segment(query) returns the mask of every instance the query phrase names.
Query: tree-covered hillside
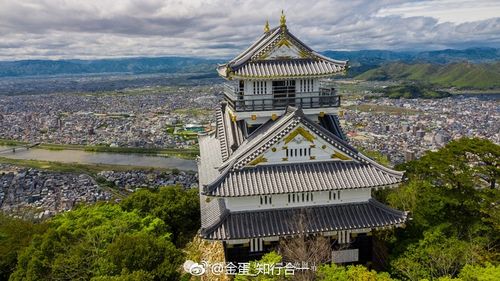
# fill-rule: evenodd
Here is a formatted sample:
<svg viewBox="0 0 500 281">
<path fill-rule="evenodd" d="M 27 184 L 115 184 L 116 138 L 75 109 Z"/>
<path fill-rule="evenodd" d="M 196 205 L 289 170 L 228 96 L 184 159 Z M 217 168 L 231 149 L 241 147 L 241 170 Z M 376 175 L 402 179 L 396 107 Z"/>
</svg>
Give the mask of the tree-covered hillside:
<svg viewBox="0 0 500 281">
<path fill-rule="evenodd" d="M 81 206 L 74 210 L 59 215 L 40 225 L 5 217 L 0 214 L 0 250 L 6 250 L 0 256 L 0 274 L 1 280 L 122 280 L 178 280 L 182 274 L 178 269 L 184 261 L 183 246 L 192 239 L 199 228 L 199 203 L 197 190 L 186 191 L 178 187 L 166 187 L 157 191 L 141 190 L 131 195 L 119 204 L 111 203 L 100 203 L 95 205 Z"/>
<path fill-rule="evenodd" d="M 438 87 L 454 87 L 460 89 L 496 89 L 500 88 L 500 62 L 483 64 L 475 64 L 462 62 L 443 65 L 437 64 L 417 64 L 395 63 L 390 63 L 374 69 L 369 70 L 355 77 L 356 79 L 367 80 L 405 80 L 422 82 L 431 84 Z"/>
</svg>

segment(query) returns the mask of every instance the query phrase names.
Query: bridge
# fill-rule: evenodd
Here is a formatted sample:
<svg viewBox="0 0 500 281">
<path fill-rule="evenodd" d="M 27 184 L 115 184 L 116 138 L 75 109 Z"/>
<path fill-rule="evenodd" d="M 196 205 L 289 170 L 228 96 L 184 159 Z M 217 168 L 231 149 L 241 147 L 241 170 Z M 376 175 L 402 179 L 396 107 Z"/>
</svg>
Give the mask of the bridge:
<svg viewBox="0 0 500 281">
<path fill-rule="evenodd" d="M 23 150 L 29 150 L 29 149 L 40 145 L 42 143 L 38 142 L 36 143 L 30 144 L 26 144 L 14 146 L 7 149 L 0 150 L 0 154 L 3 153 L 11 152 L 15 153 L 16 151 Z"/>
</svg>

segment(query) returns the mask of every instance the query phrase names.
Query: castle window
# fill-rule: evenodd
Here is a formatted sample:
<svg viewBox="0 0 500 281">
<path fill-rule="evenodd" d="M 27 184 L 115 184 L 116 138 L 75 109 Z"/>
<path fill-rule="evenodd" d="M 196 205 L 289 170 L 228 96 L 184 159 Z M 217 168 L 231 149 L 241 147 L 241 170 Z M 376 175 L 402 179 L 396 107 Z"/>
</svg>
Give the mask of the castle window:
<svg viewBox="0 0 500 281">
<path fill-rule="evenodd" d="M 312 79 L 303 79 L 299 81 L 299 91 L 302 92 L 313 92 L 314 90 L 314 80 Z"/>
<path fill-rule="evenodd" d="M 288 194 L 288 203 L 293 203 L 298 202 L 296 203 L 304 202 L 308 202 L 313 201 L 313 193 L 311 192 L 306 192 L 302 193 L 298 193 Z"/>
<path fill-rule="evenodd" d="M 287 158 L 302 157 L 307 157 L 311 155 L 311 148 L 298 148 L 288 149 L 287 147 L 286 152 L 286 156 Z"/>
<path fill-rule="evenodd" d="M 259 95 L 262 94 L 267 94 L 267 82 L 265 81 L 254 81 L 253 84 L 253 94 Z"/>
<path fill-rule="evenodd" d="M 272 196 L 264 195 L 262 196 L 260 196 L 260 205 L 271 205 L 272 203 Z"/>
<path fill-rule="evenodd" d="M 340 195 L 340 191 L 329 191 L 329 200 L 335 200 L 341 196 L 337 196 L 337 194 Z"/>
</svg>

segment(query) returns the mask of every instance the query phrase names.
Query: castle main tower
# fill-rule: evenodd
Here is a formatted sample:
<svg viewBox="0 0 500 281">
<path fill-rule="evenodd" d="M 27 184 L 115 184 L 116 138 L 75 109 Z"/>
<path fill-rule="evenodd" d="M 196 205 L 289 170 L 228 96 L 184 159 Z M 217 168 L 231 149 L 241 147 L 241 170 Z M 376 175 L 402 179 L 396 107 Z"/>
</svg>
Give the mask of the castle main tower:
<svg viewBox="0 0 500 281">
<path fill-rule="evenodd" d="M 202 225 L 201 234 L 204 239 L 223 241 L 227 261 L 246 261 L 255 259 L 278 245 L 280 240 L 298 234 L 321 235 L 329 238 L 332 243 L 332 260 L 339 263 L 367 261 L 371 259 L 372 251 L 370 232 L 375 229 L 402 226 L 407 218 L 407 213 L 389 208 L 371 197 L 372 189 L 395 186 L 402 181 L 403 173 L 389 169 L 368 158 L 350 145 L 339 124 L 337 113 L 342 99 L 325 79 L 346 72 L 347 61 L 333 60 L 315 52 L 291 33 L 286 24 L 286 18 L 282 14 L 279 26 L 271 29 L 267 23 L 264 32 L 255 43 L 228 63 L 218 66 L 217 71 L 227 82 L 224 91 L 224 99 L 216 113 L 216 130 L 199 136 L 200 149 L 199 172 Z"/>
</svg>

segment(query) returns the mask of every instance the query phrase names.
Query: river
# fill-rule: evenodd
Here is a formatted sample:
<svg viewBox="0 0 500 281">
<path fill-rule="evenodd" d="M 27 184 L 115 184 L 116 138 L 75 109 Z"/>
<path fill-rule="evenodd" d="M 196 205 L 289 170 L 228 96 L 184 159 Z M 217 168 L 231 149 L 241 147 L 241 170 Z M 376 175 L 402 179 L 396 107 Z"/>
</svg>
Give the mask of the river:
<svg viewBox="0 0 500 281">
<path fill-rule="evenodd" d="M 117 153 L 95 152 L 90 152 L 78 150 L 50 150 L 34 148 L 28 150 L 24 149 L 20 149 L 15 152 L 9 151 L 5 152 L 4 150 L 12 149 L 12 147 L 4 146 L 0 146 L 0 157 L 15 159 L 36 160 L 50 161 L 68 163 L 93 164 L 128 165 L 159 168 L 176 168 L 180 170 L 191 171 L 197 171 L 197 166 L 195 160 L 190 160 L 171 157 L 167 157 L 139 154 Z"/>
</svg>

